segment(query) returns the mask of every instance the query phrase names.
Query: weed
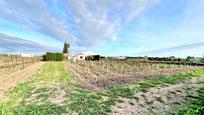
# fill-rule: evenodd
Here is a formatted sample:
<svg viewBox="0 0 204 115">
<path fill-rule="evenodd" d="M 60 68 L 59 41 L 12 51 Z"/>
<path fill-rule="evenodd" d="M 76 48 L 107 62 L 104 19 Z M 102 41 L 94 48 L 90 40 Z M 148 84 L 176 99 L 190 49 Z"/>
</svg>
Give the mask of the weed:
<svg viewBox="0 0 204 115">
<path fill-rule="evenodd" d="M 164 102 L 161 97 L 156 97 L 156 100 L 162 103 L 164 103 Z"/>
<path fill-rule="evenodd" d="M 146 101 L 147 106 L 148 105 L 151 105 L 155 102 L 151 101 Z"/>
<path fill-rule="evenodd" d="M 136 105 L 131 101 L 128 102 L 128 103 L 133 106 L 134 105 Z"/>
<path fill-rule="evenodd" d="M 169 94 L 174 95 L 176 95 L 176 92 L 174 91 L 170 91 Z"/>
<path fill-rule="evenodd" d="M 172 112 L 169 112 L 169 114 L 174 114 L 176 113 L 180 115 L 203 115 L 204 113 L 204 88 L 202 88 L 198 90 L 198 96 L 192 96 L 188 95 L 185 99 L 185 101 L 186 107 L 181 108 L 176 111 Z"/>
<path fill-rule="evenodd" d="M 121 103 L 125 102 L 124 101 L 120 99 L 116 102 Z"/>
<path fill-rule="evenodd" d="M 138 102 L 139 101 L 139 97 L 134 96 L 133 99 L 134 99 Z"/>
</svg>

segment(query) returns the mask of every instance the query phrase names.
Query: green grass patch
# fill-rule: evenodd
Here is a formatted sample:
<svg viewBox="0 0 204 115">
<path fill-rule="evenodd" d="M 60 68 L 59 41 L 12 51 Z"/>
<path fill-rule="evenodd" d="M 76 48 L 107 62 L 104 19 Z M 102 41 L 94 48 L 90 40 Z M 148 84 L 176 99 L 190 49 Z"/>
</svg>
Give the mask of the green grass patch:
<svg viewBox="0 0 204 115">
<path fill-rule="evenodd" d="M 116 97 L 118 96 L 128 98 L 133 98 L 133 95 L 138 92 L 141 92 L 146 91 L 151 88 L 153 87 L 160 86 L 164 86 L 168 84 L 170 85 L 175 84 L 177 83 L 193 77 L 200 76 L 204 74 L 204 70 L 199 70 L 190 72 L 182 73 L 181 73 L 169 76 L 162 76 L 149 79 L 145 80 L 139 81 L 131 85 L 121 86 L 117 86 L 109 88 L 108 91 L 109 95 L 115 96 Z"/>
<path fill-rule="evenodd" d="M 43 104 L 41 105 L 35 105 L 21 106 L 13 107 L 9 107 L 5 105 L 0 105 L 0 115 L 44 115 L 53 114 L 58 115 L 64 113 L 66 113 L 67 112 L 65 107 L 59 106 L 52 104 Z"/>
</svg>

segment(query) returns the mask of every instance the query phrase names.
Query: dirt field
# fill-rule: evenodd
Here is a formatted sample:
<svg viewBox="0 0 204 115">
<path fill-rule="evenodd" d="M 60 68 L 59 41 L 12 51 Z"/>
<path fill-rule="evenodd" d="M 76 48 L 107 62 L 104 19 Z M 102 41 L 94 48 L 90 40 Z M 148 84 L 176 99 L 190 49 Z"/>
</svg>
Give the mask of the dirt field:
<svg viewBox="0 0 204 115">
<path fill-rule="evenodd" d="M 92 69 L 86 70 L 93 62 L 80 62 L 81 64 L 78 68 L 76 63 L 64 61 L 66 62 L 55 62 L 37 63 L 27 67 L 26 68 L 0 77 L 0 86 L 2 90 L 0 92 L 4 96 L 0 100 L 0 115 L 43 115 L 57 114 L 74 115 L 105 115 L 109 114 L 118 115 L 147 115 L 151 114 L 162 115 L 170 113 L 177 114 L 191 112 L 193 115 L 202 111 L 204 96 L 204 77 L 199 77 L 204 75 L 204 69 L 201 67 L 179 66 L 171 65 L 153 65 L 149 66 L 148 64 L 144 66 L 141 65 L 140 69 L 132 64 L 125 63 L 127 68 L 133 67 L 132 71 L 128 69 L 122 71 L 114 70 L 114 66 L 108 65 L 109 70 L 104 69 L 104 65 L 100 67 L 100 63 L 91 65 Z M 122 67 L 123 61 L 117 65 Z M 108 87 L 111 83 L 112 87 Z M 96 66 L 98 68 L 92 68 Z"/>
<path fill-rule="evenodd" d="M 23 57 L 17 56 L 11 55 L 13 56 L 0 56 L 0 75 L 2 75 L 12 73 L 18 71 L 27 67 L 30 65 L 31 65 L 40 61 L 40 58 L 38 57 Z"/>
<path fill-rule="evenodd" d="M 20 70 L 16 70 L 15 72 L 10 73 L 4 72 L 4 74 L 1 73 L 0 80 L 0 99 L 1 99 L 3 92 L 7 90 L 12 87 L 16 86 L 18 84 L 26 81 L 35 74 L 36 74 L 36 73 L 41 67 L 44 63 L 45 62 L 38 62 L 40 63 L 36 63 L 32 65 L 30 65 L 25 68 Z"/>
<path fill-rule="evenodd" d="M 112 86 L 117 85 L 130 84 L 135 82 L 136 81 L 141 80 L 148 79 L 152 77 L 165 76 L 175 74 L 181 72 L 186 72 L 196 70 L 203 68 L 203 67 L 192 66 L 174 65 L 160 64 L 156 64 L 140 63 L 136 62 L 132 63 L 132 62 L 121 61 L 121 62 L 116 61 L 108 62 L 110 61 L 106 61 L 102 62 L 66 62 L 65 65 L 66 69 L 71 72 L 74 77 L 75 75 L 76 82 L 80 84 L 81 86 L 82 87 L 87 88 L 93 90 L 99 90 Z M 120 67 L 124 67 L 122 71 Z M 115 69 L 117 68 L 116 67 L 120 68 L 120 69 Z"/>
</svg>

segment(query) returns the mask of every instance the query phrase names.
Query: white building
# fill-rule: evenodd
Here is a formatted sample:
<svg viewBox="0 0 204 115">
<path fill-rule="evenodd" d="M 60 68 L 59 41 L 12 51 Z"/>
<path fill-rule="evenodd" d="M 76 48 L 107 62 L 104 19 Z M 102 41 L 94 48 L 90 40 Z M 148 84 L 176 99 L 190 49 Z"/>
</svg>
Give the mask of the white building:
<svg viewBox="0 0 204 115">
<path fill-rule="evenodd" d="M 22 57 L 34 57 L 34 55 L 32 54 L 21 54 Z"/>
<path fill-rule="evenodd" d="M 74 59 L 77 60 L 85 60 L 86 59 L 86 55 L 82 54 L 84 53 L 78 53 L 80 54 L 76 54 Z"/>
<path fill-rule="evenodd" d="M 95 52 L 91 51 L 85 51 L 87 52 L 83 52 L 73 55 L 75 54 L 68 54 L 67 59 L 70 60 L 85 60 L 87 56 L 96 55 L 97 55 Z"/>
</svg>

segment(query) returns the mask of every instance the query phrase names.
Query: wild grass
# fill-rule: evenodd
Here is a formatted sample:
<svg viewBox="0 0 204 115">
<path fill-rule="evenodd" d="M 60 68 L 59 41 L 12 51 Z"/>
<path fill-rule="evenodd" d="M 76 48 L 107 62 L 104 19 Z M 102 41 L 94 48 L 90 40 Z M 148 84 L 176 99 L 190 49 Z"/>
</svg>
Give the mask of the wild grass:
<svg viewBox="0 0 204 115">
<path fill-rule="evenodd" d="M 169 115 L 179 114 L 180 115 L 203 115 L 204 113 L 204 88 L 201 88 L 197 91 L 198 95 L 196 96 L 194 96 L 190 94 L 187 96 L 186 97 L 184 103 L 187 105 L 184 107 L 180 108 L 175 111 L 171 112 L 169 112 Z"/>
<path fill-rule="evenodd" d="M 8 98 L 8 99 L 0 102 L 0 115 L 28 115 L 26 114 L 33 115 L 60 114 L 64 114 L 66 113 L 70 114 L 77 113 L 80 115 L 88 115 L 92 114 L 95 115 L 109 114 L 111 111 L 111 107 L 117 103 L 117 102 L 121 102 L 120 97 L 129 98 L 134 99 L 134 94 L 139 92 L 146 91 L 153 87 L 162 86 L 168 84 L 175 84 L 184 80 L 187 79 L 204 74 L 204 70 L 195 71 L 186 73 L 182 73 L 170 76 L 164 76 L 158 77 L 136 82 L 132 85 L 128 85 L 114 86 L 100 92 L 83 89 L 77 85 L 74 81 L 73 77 L 66 71 L 64 67 L 63 62 L 49 62 L 44 64 L 41 71 L 33 77 L 33 79 L 27 82 L 20 84 L 6 92 L 5 94 Z M 62 90 L 66 93 L 61 97 L 63 101 L 61 104 L 57 104 L 50 101 L 52 97 L 59 97 Z M 33 102 L 33 100 L 37 100 L 43 98 L 39 101 Z M 32 101 L 26 101 L 30 99 Z"/>
<path fill-rule="evenodd" d="M 189 72 L 183 73 L 181 73 L 169 76 L 165 76 L 157 77 L 145 80 L 139 81 L 131 85 L 121 86 L 117 86 L 109 88 L 108 92 L 112 95 L 117 96 L 129 98 L 133 98 L 133 95 L 136 93 L 141 92 L 145 90 L 145 91 L 153 87 L 157 87 L 160 86 L 176 84 L 177 83 L 193 77 L 200 76 L 204 74 L 204 70 L 200 70 L 196 71 Z"/>
</svg>

